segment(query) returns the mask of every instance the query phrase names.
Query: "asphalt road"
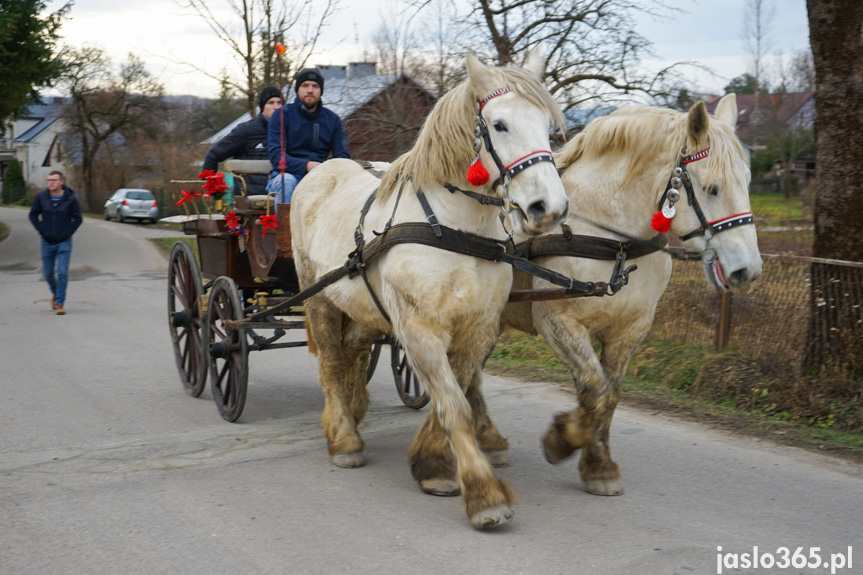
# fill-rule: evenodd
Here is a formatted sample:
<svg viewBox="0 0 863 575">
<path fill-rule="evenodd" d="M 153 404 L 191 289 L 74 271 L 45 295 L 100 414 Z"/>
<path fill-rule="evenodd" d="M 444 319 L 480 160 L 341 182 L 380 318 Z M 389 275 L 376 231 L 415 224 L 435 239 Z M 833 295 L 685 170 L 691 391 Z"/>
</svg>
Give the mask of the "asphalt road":
<svg viewBox="0 0 863 575">
<path fill-rule="evenodd" d="M 207 390 L 198 400 L 187 396 L 179 383 L 166 321 L 166 262 L 145 238 L 163 232 L 152 226 L 87 219 L 75 238 L 65 317 L 50 311 L 50 293 L 39 272 L 38 239 L 20 208 L 0 208 L 0 218 L 13 232 L 0 246 L 0 442 L 0 574 L 380 574 L 592 574 L 830 573 L 863 573 L 863 471 L 860 466 L 819 455 L 734 436 L 621 406 L 612 427 L 613 454 L 622 467 L 626 494 L 609 499 L 582 491 L 575 459 L 553 467 L 543 460 L 538 443 L 554 412 L 573 408 L 574 394 L 561 387 L 486 377 L 489 409 L 511 444 L 511 465 L 497 471 L 520 495 L 513 522 L 489 532 L 472 529 L 459 498 L 438 498 L 421 493 L 405 464 L 408 443 L 429 408 L 418 412 L 401 406 L 384 360 L 369 385 L 374 403 L 361 428 L 368 446 L 366 467 L 340 470 L 329 462 L 319 420 L 322 405 L 315 360 L 305 348 L 252 354 L 245 413 L 235 425 L 221 420 Z M 758 546 L 759 568 L 745 568 L 744 556 Z M 801 553 L 786 569 L 781 546 Z"/>
</svg>

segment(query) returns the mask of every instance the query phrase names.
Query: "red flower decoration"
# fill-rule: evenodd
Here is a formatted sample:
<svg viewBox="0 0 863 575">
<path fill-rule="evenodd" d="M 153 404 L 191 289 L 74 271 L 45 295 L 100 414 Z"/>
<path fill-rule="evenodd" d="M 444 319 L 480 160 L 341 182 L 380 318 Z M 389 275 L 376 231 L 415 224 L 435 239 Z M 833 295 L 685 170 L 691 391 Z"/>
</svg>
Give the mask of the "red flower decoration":
<svg viewBox="0 0 863 575">
<path fill-rule="evenodd" d="M 187 201 L 191 202 L 193 198 L 198 198 L 202 196 L 199 194 L 195 194 L 186 190 L 181 190 L 182 198 L 178 201 L 176 205 L 179 206 L 183 204 L 183 203 Z"/>
<path fill-rule="evenodd" d="M 233 211 L 225 213 L 227 228 L 232 229 L 238 227 L 240 223 L 239 220 L 239 216 Z"/>
<path fill-rule="evenodd" d="M 212 170 L 205 170 L 198 175 L 199 180 L 204 178 L 205 182 L 202 186 L 202 192 L 208 197 L 220 198 L 229 188 L 224 180 L 224 172 L 215 172 Z"/>
<path fill-rule="evenodd" d="M 260 220 L 262 227 L 262 237 L 264 237 L 268 229 L 275 230 L 279 228 L 278 220 L 276 214 L 267 215 L 261 216 Z"/>
</svg>

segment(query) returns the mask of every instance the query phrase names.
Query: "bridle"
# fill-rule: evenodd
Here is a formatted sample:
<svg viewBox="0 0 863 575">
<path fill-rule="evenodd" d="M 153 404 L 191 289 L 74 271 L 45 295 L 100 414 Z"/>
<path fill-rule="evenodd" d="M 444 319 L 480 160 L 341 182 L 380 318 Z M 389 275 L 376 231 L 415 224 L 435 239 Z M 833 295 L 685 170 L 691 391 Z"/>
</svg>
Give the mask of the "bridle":
<svg viewBox="0 0 863 575">
<path fill-rule="evenodd" d="M 706 265 L 714 262 L 717 256 L 715 249 L 709 247 L 710 241 L 716 234 L 744 225 L 754 224 L 754 218 L 751 211 L 734 215 L 708 222 L 698 201 L 687 168 L 687 164 L 706 158 L 710 151 L 709 147 L 688 156 L 683 154 L 669 179 L 665 191 L 660 198 L 658 205 L 658 209 L 673 217 L 675 212 L 674 204 L 680 199 L 680 187 L 683 186 L 687 196 L 688 205 L 692 206 L 701 225 L 692 231 L 678 238 L 684 242 L 695 237 L 700 236 L 704 238 L 705 244 L 700 252 L 685 252 L 688 257 L 698 256 Z"/>
<path fill-rule="evenodd" d="M 517 203 L 513 201 L 508 191 L 508 186 L 514 177 L 529 167 L 544 162 L 550 162 L 555 165 L 551 150 L 538 150 L 520 158 L 505 167 L 493 145 L 487 124 L 482 113 L 484 107 L 494 98 L 512 92 L 509 86 L 496 90 L 484 98 L 476 100 L 476 117 L 474 150 L 478 154 L 483 145 L 498 169 L 499 177 L 492 183 L 492 190 L 496 191 L 499 186 L 503 187 L 500 199 L 460 189 L 450 184 L 444 184 L 451 192 L 458 191 L 485 204 L 501 206 L 508 214 L 514 207 L 524 211 Z M 483 199 L 476 197 L 483 195 Z"/>
</svg>

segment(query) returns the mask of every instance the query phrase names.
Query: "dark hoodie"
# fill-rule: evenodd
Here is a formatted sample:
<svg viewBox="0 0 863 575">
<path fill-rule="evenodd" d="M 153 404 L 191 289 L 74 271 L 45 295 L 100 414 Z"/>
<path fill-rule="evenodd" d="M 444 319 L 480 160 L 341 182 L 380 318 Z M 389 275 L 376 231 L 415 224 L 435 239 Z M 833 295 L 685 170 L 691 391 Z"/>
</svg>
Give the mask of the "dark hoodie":
<svg viewBox="0 0 863 575">
<path fill-rule="evenodd" d="M 59 244 L 70 238 L 82 223 L 82 213 L 77 199 L 72 190 L 64 185 L 63 194 L 58 204 L 54 206 L 50 196 L 50 191 L 46 189 L 39 192 L 35 198 L 29 214 L 29 218 L 36 230 L 45 241 L 50 244 Z"/>
</svg>

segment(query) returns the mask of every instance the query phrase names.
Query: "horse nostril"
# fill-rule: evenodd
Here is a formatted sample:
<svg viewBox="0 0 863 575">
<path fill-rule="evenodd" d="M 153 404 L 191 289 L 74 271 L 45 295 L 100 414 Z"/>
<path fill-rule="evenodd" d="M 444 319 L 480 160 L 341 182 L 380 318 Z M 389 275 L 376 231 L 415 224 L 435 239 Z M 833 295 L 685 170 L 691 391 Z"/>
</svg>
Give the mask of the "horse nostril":
<svg viewBox="0 0 863 575">
<path fill-rule="evenodd" d="M 742 285 L 748 282 L 750 278 L 750 273 L 747 267 L 736 271 L 731 274 L 730 278 L 734 285 Z"/>
<path fill-rule="evenodd" d="M 529 205 L 527 211 L 527 215 L 534 219 L 540 219 L 546 216 L 547 212 L 546 203 L 543 201 L 537 201 Z"/>
</svg>

